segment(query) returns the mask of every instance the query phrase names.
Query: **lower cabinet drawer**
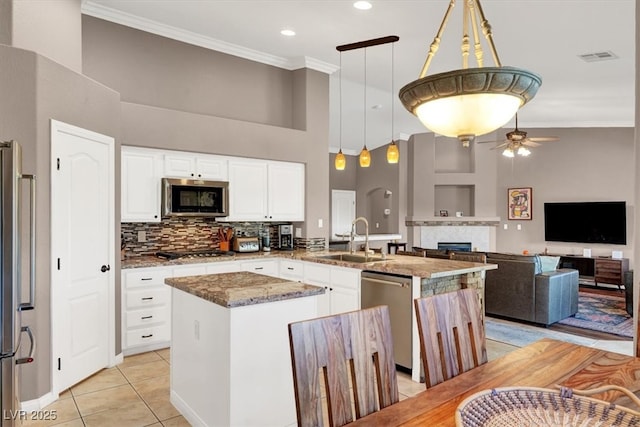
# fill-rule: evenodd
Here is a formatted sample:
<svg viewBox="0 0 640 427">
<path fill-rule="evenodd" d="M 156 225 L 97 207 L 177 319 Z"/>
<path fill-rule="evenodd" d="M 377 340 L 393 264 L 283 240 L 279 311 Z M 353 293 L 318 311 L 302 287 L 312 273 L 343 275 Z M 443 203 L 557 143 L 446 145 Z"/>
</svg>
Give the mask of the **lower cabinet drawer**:
<svg viewBox="0 0 640 427">
<path fill-rule="evenodd" d="M 151 288 L 144 290 L 128 290 L 126 293 L 126 309 L 142 307 L 163 305 L 168 304 L 170 300 L 170 290 L 167 285 L 163 285 L 163 287 Z"/>
<path fill-rule="evenodd" d="M 164 323 L 170 321 L 170 309 L 168 305 L 164 305 L 164 306 L 149 308 L 138 310 L 134 310 L 126 312 L 125 327 L 128 329 L 134 327 L 155 325 Z"/>
<path fill-rule="evenodd" d="M 168 324 L 164 324 L 153 327 L 149 327 L 126 331 L 126 342 L 125 347 L 127 348 L 135 346 L 170 340 L 170 327 Z"/>
</svg>

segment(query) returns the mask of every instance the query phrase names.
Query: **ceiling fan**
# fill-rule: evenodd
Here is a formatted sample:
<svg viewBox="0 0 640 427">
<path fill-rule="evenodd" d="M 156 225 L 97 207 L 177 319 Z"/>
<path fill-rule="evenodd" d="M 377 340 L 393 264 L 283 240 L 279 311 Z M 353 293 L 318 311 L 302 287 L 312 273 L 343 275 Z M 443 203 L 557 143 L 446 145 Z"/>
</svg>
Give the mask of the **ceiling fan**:
<svg viewBox="0 0 640 427">
<path fill-rule="evenodd" d="M 498 141 L 478 141 L 478 143 L 500 143 L 496 146 L 491 148 L 492 150 L 504 147 L 505 148 L 502 154 L 507 157 L 513 157 L 517 154 L 523 156 L 527 156 L 531 154 L 530 150 L 526 147 L 539 147 L 541 142 L 552 142 L 560 139 L 557 137 L 527 137 L 527 132 L 521 131 L 518 127 L 518 117 L 516 112 L 515 119 L 515 128 L 513 131 L 506 133 L 506 140 Z"/>
</svg>

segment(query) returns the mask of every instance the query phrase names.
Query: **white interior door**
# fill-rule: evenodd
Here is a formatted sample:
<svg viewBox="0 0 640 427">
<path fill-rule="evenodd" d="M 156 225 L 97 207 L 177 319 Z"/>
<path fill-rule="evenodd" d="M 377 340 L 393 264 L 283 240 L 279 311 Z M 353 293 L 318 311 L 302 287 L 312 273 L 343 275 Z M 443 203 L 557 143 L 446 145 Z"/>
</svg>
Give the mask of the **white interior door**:
<svg viewBox="0 0 640 427">
<path fill-rule="evenodd" d="M 352 221 L 355 219 L 356 207 L 356 195 L 355 191 L 347 190 L 332 190 L 331 204 L 332 208 L 331 220 L 332 234 L 330 240 L 334 240 L 337 234 L 346 234 L 350 233 Z"/>
<path fill-rule="evenodd" d="M 52 155 L 51 199 L 52 257 L 52 322 L 53 392 L 57 393 L 82 380 L 108 365 L 114 341 L 114 267 L 114 139 L 109 137 L 59 122 L 51 121 Z"/>
</svg>

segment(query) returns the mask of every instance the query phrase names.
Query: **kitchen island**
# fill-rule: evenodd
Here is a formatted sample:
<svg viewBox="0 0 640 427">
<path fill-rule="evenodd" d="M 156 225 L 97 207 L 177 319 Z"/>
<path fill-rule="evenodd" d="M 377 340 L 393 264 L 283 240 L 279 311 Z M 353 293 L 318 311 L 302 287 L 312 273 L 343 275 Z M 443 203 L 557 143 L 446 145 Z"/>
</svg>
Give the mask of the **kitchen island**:
<svg viewBox="0 0 640 427">
<path fill-rule="evenodd" d="M 287 325 L 292 322 L 317 317 L 317 297 L 325 292 L 323 288 L 249 272 L 237 272 L 194 276 L 167 278 L 164 283 L 172 287 L 171 402 L 193 426 L 283 426 L 296 424 L 296 417 Z"/>
</svg>

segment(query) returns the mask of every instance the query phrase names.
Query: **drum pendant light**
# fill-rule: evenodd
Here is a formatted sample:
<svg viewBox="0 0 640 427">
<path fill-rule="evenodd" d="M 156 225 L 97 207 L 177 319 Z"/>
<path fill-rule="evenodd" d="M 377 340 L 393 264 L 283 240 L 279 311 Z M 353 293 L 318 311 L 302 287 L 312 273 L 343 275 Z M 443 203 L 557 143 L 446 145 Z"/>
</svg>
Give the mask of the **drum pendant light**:
<svg viewBox="0 0 640 427">
<path fill-rule="evenodd" d="M 431 45 L 421 72 L 418 79 L 401 88 L 399 94 L 400 100 L 408 111 L 417 116 L 427 128 L 437 134 L 457 138 L 466 146 L 477 136 L 488 133 L 506 124 L 514 115 L 518 109 L 533 98 L 541 84 L 541 76 L 521 68 L 501 66 L 493 40 L 491 27 L 485 17 L 479 0 L 463 0 L 462 69 L 439 73 L 427 76 L 429 65 L 439 47 L 441 38 L 448 19 L 455 4 L 455 0 L 450 0 L 449 5 L 438 31 Z M 480 31 L 483 32 L 495 63 L 494 67 L 483 67 L 483 53 L 479 36 Z M 468 68 L 468 59 L 472 44 L 473 39 L 474 54 L 478 68 Z M 468 33 L 471 25 L 472 34 Z"/>
</svg>

